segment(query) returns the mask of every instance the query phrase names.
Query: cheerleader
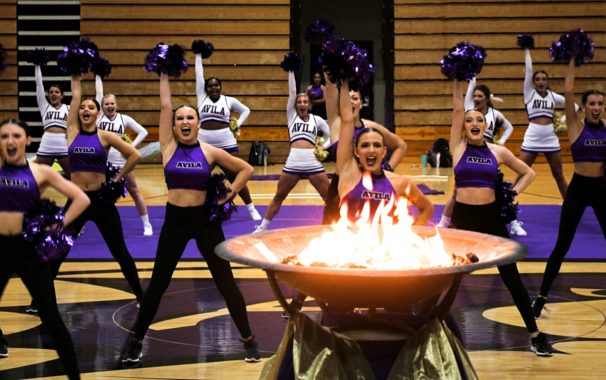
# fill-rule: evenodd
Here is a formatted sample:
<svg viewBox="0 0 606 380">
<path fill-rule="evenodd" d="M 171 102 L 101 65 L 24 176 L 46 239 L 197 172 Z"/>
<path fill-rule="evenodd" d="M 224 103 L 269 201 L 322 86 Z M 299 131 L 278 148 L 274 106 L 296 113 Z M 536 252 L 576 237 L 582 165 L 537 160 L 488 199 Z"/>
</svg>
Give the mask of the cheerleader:
<svg viewBox="0 0 606 380">
<path fill-rule="evenodd" d="M 481 112 L 484 116 L 487 126 L 484 136 L 485 141 L 489 143 L 495 143 L 499 145 L 504 145 L 511 135 L 513 131 L 513 126 L 504 116 L 501 112 L 495 109 L 492 102 L 493 97 L 488 86 L 484 85 L 477 85 L 475 76 L 470 82 L 467 88 L 464 105 L 466 110 L 470 110 L 474 109 Z M 438 226 L 444 228 L 449 226 L 454 205 L 454 192 L 453 197 L 448 202 L 445 207 Z M 521 227 L 519 222 L 515 221 L 512 224 L 512 230 L 516 230 L 520 236 L 526 234 Z M 501 137 L 495 142 L 496 135 L 499 129 L 502 129 Z"/>
<path fill-rule="evenodd" d="M 386 163 L 389 168 L 395 169 L 404 156 L 407 146 L 403 140 L 383 126 L 373 121 L 360 118 L 360 112 L 363 106 L 362 99 L 362 93 L 358 90 L 349 90 L 350 100 L 354 115 L 354 136 L 356 136 L 366 128 L 372 127 L 377 130 L 383 135 L 386 147 L 392 153 Z M 336 156 L 341 125 L 341 119 L 339 109 L 339 91 L 336 84 L 331 81 L 328 74 L 325 72 L 326 92 L 325 90 L 327 117 L 327 122 L 330 127 L 330 136 L 331 144 L 329 151 L 334 160 Z M 338 195 L 338 187 L 340 175 L 337 169 L 331 180 L 325 205 L 323 219 L 323 224 L 330 224 L 339 219 L 339 207 L 340 199 Z"/>
<path fill-rule="evenodd" d="M 325 202 L 329 184 L 328 178 L 321 163 L 314 153 L 316 141 L 320 133 L 328 137 L 330 133 L 329 128 L 325 121 L 320 117 L 310 113 L 310 97 L 305 93 L 297 94 L 295 75 L 293 71 L 288 71 L 289 94 L 286 110 L 289 136 L 291 149 L 279 179 L 276 192 L 268 207 L 261 223 L 253 232 L 260 232 L 266 230 L 273 219 L 278 212 L 284 200 L 301 179 L 307 178 Z M 330 145 L 328 138 L 324 144 L 325 149 Z"/>
<path fill-rule="evenodd" d="M 229 126 L 231 114 L 235 112 L 239 114 L 237 121 L 237 129 L 246 121 L 250 113 L 250 109 L 233 97 L 229 97 L 221 94 L 222 86 L 221 80 L 213 76 L 205 81 L 201 53 L 195 54 L 196 88 L 198 111 L 202 122 L 198 134 L 198 139 L 215 147 L 220 148 L 233 155 L 237 156 L 239 151 L 236 139 Z M 256 221 L 262 219 L 255 207 L 250 194 L 249 188 L 245 185 L 238 194 L 244 202 L 250 215 L 251 219 Z M 230 182 L 233 181 L 235 174 L 225 170 L 224 171 Z"/>
<path fill-rule="evenodd" d="M 84 211 L 89 203 L 88 198 L 77 186 L 61 177 L 56 171 L 47 166 L 34 163 L 28 163 L 25 157 L 26 146 L 31 143 L 28 124 L 20 120 L 6 119 L 0 123 L 0 220 L 0 243 L 2 250 L 0 257 L 0 298 L 9 280 L 13 274 L 17 273 L 37 304 L 42 324 L 53 339 L 57 352 L 69 379 L 80 379 L 76 355 L 70 334 L 65 325 L 58 310 L 52 274 L 48 263 L 41 260 L 30 242 L 26 241 L 22 234 L 25 215 L 36 207 L 42 193 L 48 188 L 52 188 L 71 200 L 71 206 L 65 213 L 62 228 L 67 227 Z M 7 346 L 0 329 L 0 357 L 8 357 Z"/>
<path fill-rule="evenodd" d="M 117 112 L 117 103 L 115 95 L 111 94 L 103 95 L 103 84 L 101 76 L 96 75 L 96 99 L 101 104 L 102 112 L 97 120 L 97 127 L 102 130 L 117 133 L 121 138 L 128 137 L 125 130 L 130 129 L 137 134 L 135 138 L 132 142 L 132 146 L 136 147 L 145 139 L 148 134 L 147 130 L 131 117 L 127 115 Z M 153 229 L 149 219 L 147 207 L 143 196 L 138 189 L 134 171 L 130 171 L 126 176 L 126 187 L 134 202 L 143 225 L 143 236 L 153 236 Z M 108 163 L 120 169 L 124 166 L 125 160 L 124 156 L 112 146 L 108 153 Z"/>
<path fill-rule="evenodd" d="M 245 301 L 235 281 L 229 262 L 222 259 L 215 253 L 215 247 L 225 239 L 220 222 L 210 222 L 210 209 L 205 203 L 207 192 L 207 184 L 214 166 L 221 166 L 235 174 L 227 200 L 232 199 L 253 174 L 253 168 L 244 161 L 206 143 L 197 141 L 200 118 L 195 108 L 185 105 L 172 111 L 169 77 L 165 74 L 160 75 L 160 91 L 161 109 L 159 125 L 159 139 L 168 191 L 165 221 L 161 229 L 152 276 L 139 310 L 137 320 L 133 328 L 134 336 L 129 341 L 120 359 L 125 365 L 132 366 L 138 365 L 142 357 L 142 341 L 159 307 L 161 299 L 168 286 L 177 264 L 189 240 L 194 239 L 207 264 L 217 288 L 224 298 L 231 316 L 240 333 L 245 350 L 245 362 L 259 362 L 260 358 L 248 321 Z"/>
<path fill-rule="evenodd" d="M 450 148 L 453 158 L 456 191 L 452 222 L 457 228 L 495 235 L 509 238 L 505 223 L 501 218 L 495 196 L 495 187 L 500 164 L 508 167 L 519 176 L 513 190 L 519 194 L 531 183 L 535 175 L 530 167 L 515 157 L 506 147 L 486 142 L 483 136 L 487 126 L 485 117 L 480 111 L 472 110 L 465 112 L 463 102 L 461 83 L 455 79 L 453 97 L 453 115 L 450 139 Z M 531 337 L 531 350 L 540 356 L 552 356 L 552 349 L 544 334 L 539 333 L 532 311 L 528 294 L 522 282 L 517 267 L 515 263 L 498 267 L 499 273 L 510 293 Z"/>
<path fill-rule="evenodd" d="M 312 108 L 311 113 L 324 119 L 328 116 L 326 115 L 325 96 L 324 98 L 325 87 L 322 83 L 322 74 L 319 72 L 315 72 L 312 78 L 313 82 L 305 88 L 305 92 L 308 96 L 311 101 Z"/>
<path fill-rule="evenodd" d="M 571 245 L 583 213 L 587 207 L 592 207 L 601 227 L 603 234 L 606 239 L 606 185 L 604 173 L 606 168 L 606 128 L 602 119 L 604 111 L 604 96 L 599 90 L 589 90 L 582 95 L 582 106 L 585 116 L 576 110 L 574 99 L 575 57 L 570 60 L 565 81 L 565 111 L 568 127 L 567 129 L 574 166 L 574 173 L 564 199 L 562 207 L 557 241 L 547 263 L 539 295 L 532 304 L 534 315 L 538 319 L 546 302 L 549 291 L 560 269 L 562 263 Z"/>
<path fill-rule="evenodd" d="M 67 124 L 69 154 L 72 170 L 72 182 L 85 192 L 91 201 L 90 206 L 70 225 L 70 229 L 76 237 L 86 222 L 90 220 L 96 224 L 112 256 L 117 260 L 126 279 L 138 300 L 142 298 L 143 293 L 134 261 L 125 244 L 122 226 L 118 211 L 114 203 L 110 203 L 102 199 L 101 188 L 106 179 L 107 152 L 112 147 L 118 150 L 126 159 L 122 168 L 113 180 L 117 182 L 124 178 L 135 166 L 140 157 L 139 152 L 131 145 L 122 140 L 117 134 L 107 131 L 99 130 L 96 125 L 97 116 L 101 110 L 97 100 L 88 98 L 82 99 L 80 75 L 72 75 L 71 80 L 72 99 Z M 55 277 L 59 272 L 60 261 L 53 268 Z"/>
<path fill-rule="evenodd" d="M 556 107 L 564 107 L 565 100 L 563 96 L 550 90 L 548 84 L 548 74 L 543 70 L 533 72 L 531 54 L 529 49 L 525 49 L 525 67 L 524 100 L 529 120 L 529 125 L 525 133 L 521 148 L 520 159 L 531 167 L 539 153 L 544 154 L 548 162 L 562 198 L 566 195 L 568 185 L 563 174 L 561 152 L 559 139 L 554 129 L 553 120 Z M 574 107 L 578 110 L 576 103 Z"/>
<path fill-rule="evenodd" d="M 48 98 L 46 97 L 41 69 L 41 65 L 37 64 L 35 68 L 36 95 L 37 103 L 42 120 L 44 130 L 36 156 L 35 162 L 51 166 L 56 160 L 62 168 L 68 179 L 70 174 L 70 169 L 67 148 L 66 125 L 69 106 L 61 102 L 64 96 L 62 88 L 57 84 L 53 84 L 49 87 L 48 94 Z"/>
</svg>

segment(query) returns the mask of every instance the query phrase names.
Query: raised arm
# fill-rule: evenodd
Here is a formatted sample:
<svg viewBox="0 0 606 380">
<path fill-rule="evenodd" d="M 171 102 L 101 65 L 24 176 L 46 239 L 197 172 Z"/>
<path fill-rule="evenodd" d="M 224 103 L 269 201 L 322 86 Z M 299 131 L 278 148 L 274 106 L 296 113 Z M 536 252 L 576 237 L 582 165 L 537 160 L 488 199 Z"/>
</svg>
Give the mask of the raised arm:
<svg viewBox="0 0 606 380">
<path fill-rule="evenodd" d="M 524 91 L 523 96 L 524 94 L 524 101 L 526 105 L 530 101 L 532 93 L 534 89 L 533 84 L 533 68 L 531 54 L 529 49 L 524 49 L 525 57 L 525 72 Z"/>
<path fill-rule="evenodd" d="M 148 135 L 148 131 L 141 125 L 131 117 L 127 115 L 122 115 L 126 129 L 132 129 L 137 135 L 133 141 L 132 144 L 133 147 L 137 147 L 146 137 Z"/>
<path fill-rule="evenodd" d="M 339 112 L 339 92 L 336 84 L 331 82 L 326 73 L 324 73 L 326 83 L 324 95 L 325 99 L 325 105 L 327 117 L 327 122 L 331 131 L 330 135 L 330 139 L 333 144 L 339 139 L 340 128 L 341 122 Z"/>
<path fill-rule="evenodd" d="M 297 89 L 296 84 L 295 73 L 292 71 L 288 71 L 288 91 L 289 96 L 288 97 L 286 109 L 287 115 L 287 123 L 289 123 L 293 120 L 296 115 L 295 101 L 296 97 Z"/>
<path fill-rule="evenodd" d="M 389 162 L 390 167 L 395 170 L 403 158 L 407 149 L 407 145 L 406 142 L 388 129 L 382 125 L 373 121 L 364 119 L 363 121 L 365 126 L 374 128 L 378 130 L 383 134 L 386 147 L 391 151 L 391 156 Z"/>
<path fill-rule="evenodd" d="M 47 100 L 42 78 L 41 65 L 35 65 L 35 71 L 36 93 L 37 104 L 42 117 L 45 111 L 49 104 Z"/>
<path fill-rule="evenodd" d="M 564 86 L 565 112 L 568 135 L 570 143 L 575 142 L 582 130 L 581 120 L 579 118 L 577 114 L 576 105 L 574 99 L 575 66 L 575 57 L 572 57 L 569 62 Z"/>
<path fill-rule="evenodd" d="M 503 128 L 502 134 L 500 138 L 497 142 L 500 145 L 504 145 L 511 135 L 513 131 L 513 126 L 505 116 L 498 110 L 494 110 L 495 114 L 495 123 Z"/>
<path fill-rule="evenodd" d="M 474 77 L 469 83 L 467 89 L 464 102 L 464 109 L 467 110 L 474 109 L 475 107 L 473 99 L 473 96 L 476 85 L 476 77 Z"/>
<path fill-rule="evenodd" d="M 460 81 L 454 79 L 453 86 L 453 111 L 451 128 L 450 135 L 450 149 L 453 153 L 455 149 L 463 140 L 462 133 L 464 122 L 464 108 L 462 92 L 462 85 Z"/>
<path fill-rule="evenodd" d="M 174 141 L 173 126 L 173 120 L 171 98 L 171 92 L 168 74 L 162 73 L 160 76 L 160 98 L 161 106 L 159 122 L 159 139 L 161 151 L 164 152 L 165 149 L 170 143 Z"/>
<path fill-rule="evenodd" d="M 239 127 L 246 121 L 249 116 L 251 112 L 249 108 L 234 97 L 226 97 L 228 106 L 231 112 L 235 112 L 239 114 L 239 117 L 237 121 L 238 127 Z"/>
<path fill-rule="evenodd" d="M 201 52 L 195 55 L 195 63 L 196 85 L 197 107 L 199 109 L 204 99 L 207 95 L 205 88 L 205 83 L 203 65 L 202 56 Z"/>
<path fill-rule="evenodd" d="M 354 120 L 349 91 L 348 80 L 343 80 L 340 91 L 339 98 L 340 112 L 341 126 L 339 135 L 336 162 L 337 173 L 342 174 L 344 170 L 353 159 L 354 129 Z"/>
<path fill-rule="evenodd" d="M 101 108 L 103 104 L 103 98 L 104 94 L 103 81 L 100 75 L 95 75 L 95 94 L 96 94 L 95 98 L 97 101 L 101 106 Z M 102 108 L 101 109 L 101 113 L 103 112 L 103 108 Z"/>
<path fill-rule="evenodd" d="M 71 87 L 72 97 L 68 114 L 67 119 L 67 126 L 68 146 L 72 142 L 79 132 L 80 128 L 79 121 L 79 112 L 82 94 L 81 87 L 81 77 L 78 73 L 78 75 L 71 75 Z"/>
</svg>

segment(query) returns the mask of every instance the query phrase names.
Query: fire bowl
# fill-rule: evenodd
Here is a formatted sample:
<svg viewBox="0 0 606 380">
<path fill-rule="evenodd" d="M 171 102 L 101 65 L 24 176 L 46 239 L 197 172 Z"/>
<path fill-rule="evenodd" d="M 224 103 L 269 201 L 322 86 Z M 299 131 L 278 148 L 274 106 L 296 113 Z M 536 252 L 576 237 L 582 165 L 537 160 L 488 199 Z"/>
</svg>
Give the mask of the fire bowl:
<svg viewBox="0 0 606 380">
<path fill-rule="evenodd" d="M 265 270 L 270 280 L 275 276 L 292 287 L 334 308 L 386 308 L 397 309 L 437 297 L 456 283 L 456 288 L 462 275 L 480 269 L 509 264 L 524 258 L 527 252 L 526 248 L 514 241 L 496 236 L 455 229 L 439 229 L 447 252 L 463 255 L 468 252 L 472 252 L 480 259 L 476 263 L 454 266 L 396 270 L 350 269 L 336 269 L 320 267 L 311 267 L 287 264 L 281 262 L 284 257 L 299 254 L 313 238 L 319 237 L 323 232 L 331 230 L 331 226 L 320 225 L 273 230 L 242 236 L 225 241 L 216 247 L 216 252 L 224 259 Z M 433 236 L 436 232 L 433 227 L 414 226 L 414 231 L 421 236 Z"/>
</svg>

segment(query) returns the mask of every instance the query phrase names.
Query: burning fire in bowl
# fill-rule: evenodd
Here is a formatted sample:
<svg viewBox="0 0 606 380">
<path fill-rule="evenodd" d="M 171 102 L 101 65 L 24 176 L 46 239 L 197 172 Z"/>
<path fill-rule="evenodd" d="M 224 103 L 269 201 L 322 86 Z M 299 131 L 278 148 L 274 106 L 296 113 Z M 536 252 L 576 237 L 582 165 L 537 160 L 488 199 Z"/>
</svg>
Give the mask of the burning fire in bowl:
<svg viewBox="0 0 606 380">
<path fill-rule="evenodd" d="M 477 257 L 478 261 L 455 265 L 439 259 L 437 263 L 425 261 L 427 254 L 409 251 L 410 241 L 429 240 L 436 238 L 437 230 L 432 227 L 413 226 L 408 230 L 417 237 L 401 231 L 387 239 L 393 243 L 401 243 L 401 249 L 388 255 L 407 255 L 421 257 L 419 265 L 410 264 L 408 260 L 396 259 L 407 264 L 399 267 L 384 265 L 366 267 L 349 264 L 339 267 L 328 265 L 294 265 L 290 263 L 310 247 L 318 257 L 326 257 L 328 263 L 335 254 L 347 257 L 351 250 L 353 237 L 365 240 L 377 238 L 360 234 L 332 236 L 332 240 L 323 242 L 317 240 L 334 233 L 336 226 L 308 226 L 268 231 L 256 234 L 241 236 L 224 242 L 217 247 L 216 252 L 225 259 L 265 270 L 270 281 L 275 277 L 302 292 L 331 307 L 340 308 L 384 308 L 397 309 L 438 296 L 464 275 L 475 270 L 512 263 L 525 257 L 526 249 L 514 241 L 490 235 L 454 229 L 439 229 L 440 242 L 429 245 L 439 245 L 449 257 L 465 257 L 471 252 Z M 372 240 L 365 245 L 369 247 L 378 242 Z M 366 262 L 378 262 L 374 259 L 365 259 Z M 379 264 L 385 263 L 383 259 L 379 259 Z M 378 235 L 384 235 L 385 231 L 380 231 Z"/>
</svg>

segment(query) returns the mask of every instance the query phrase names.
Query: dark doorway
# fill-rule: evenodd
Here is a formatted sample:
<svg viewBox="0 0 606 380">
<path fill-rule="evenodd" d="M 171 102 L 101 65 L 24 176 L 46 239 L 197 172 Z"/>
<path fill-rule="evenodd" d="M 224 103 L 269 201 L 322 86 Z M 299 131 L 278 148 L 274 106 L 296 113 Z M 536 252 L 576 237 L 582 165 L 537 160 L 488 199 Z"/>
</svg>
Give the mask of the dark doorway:
<svg viewBox="0 0 606 380">
<path fill-rule="evenodd" d="M 317 58 L 320 53 L 319 47 L 311 46 L 305 41 L 303 36 L 307 27 L 313 19 L 323 18 L 335 25 L 336 34 L 344 38 L 351 40 L 368 51 L 371 62 L 375 65 L 376 71 L 373 81 L 363 91 L 364 102 L 365 106 L 362 110 L 362 117 L 375 120 L 394 131 L 393 101 L 393 2 L 389 1 L 380 3 L 357 0 L 292 0 L 291 27 L 291 49 L 300 53 L 303 57 L 305 65 L 299 80 L 300 88 L 305 88 L 310 82 L 314 72 L 318 70 Z"/>
</svg>

